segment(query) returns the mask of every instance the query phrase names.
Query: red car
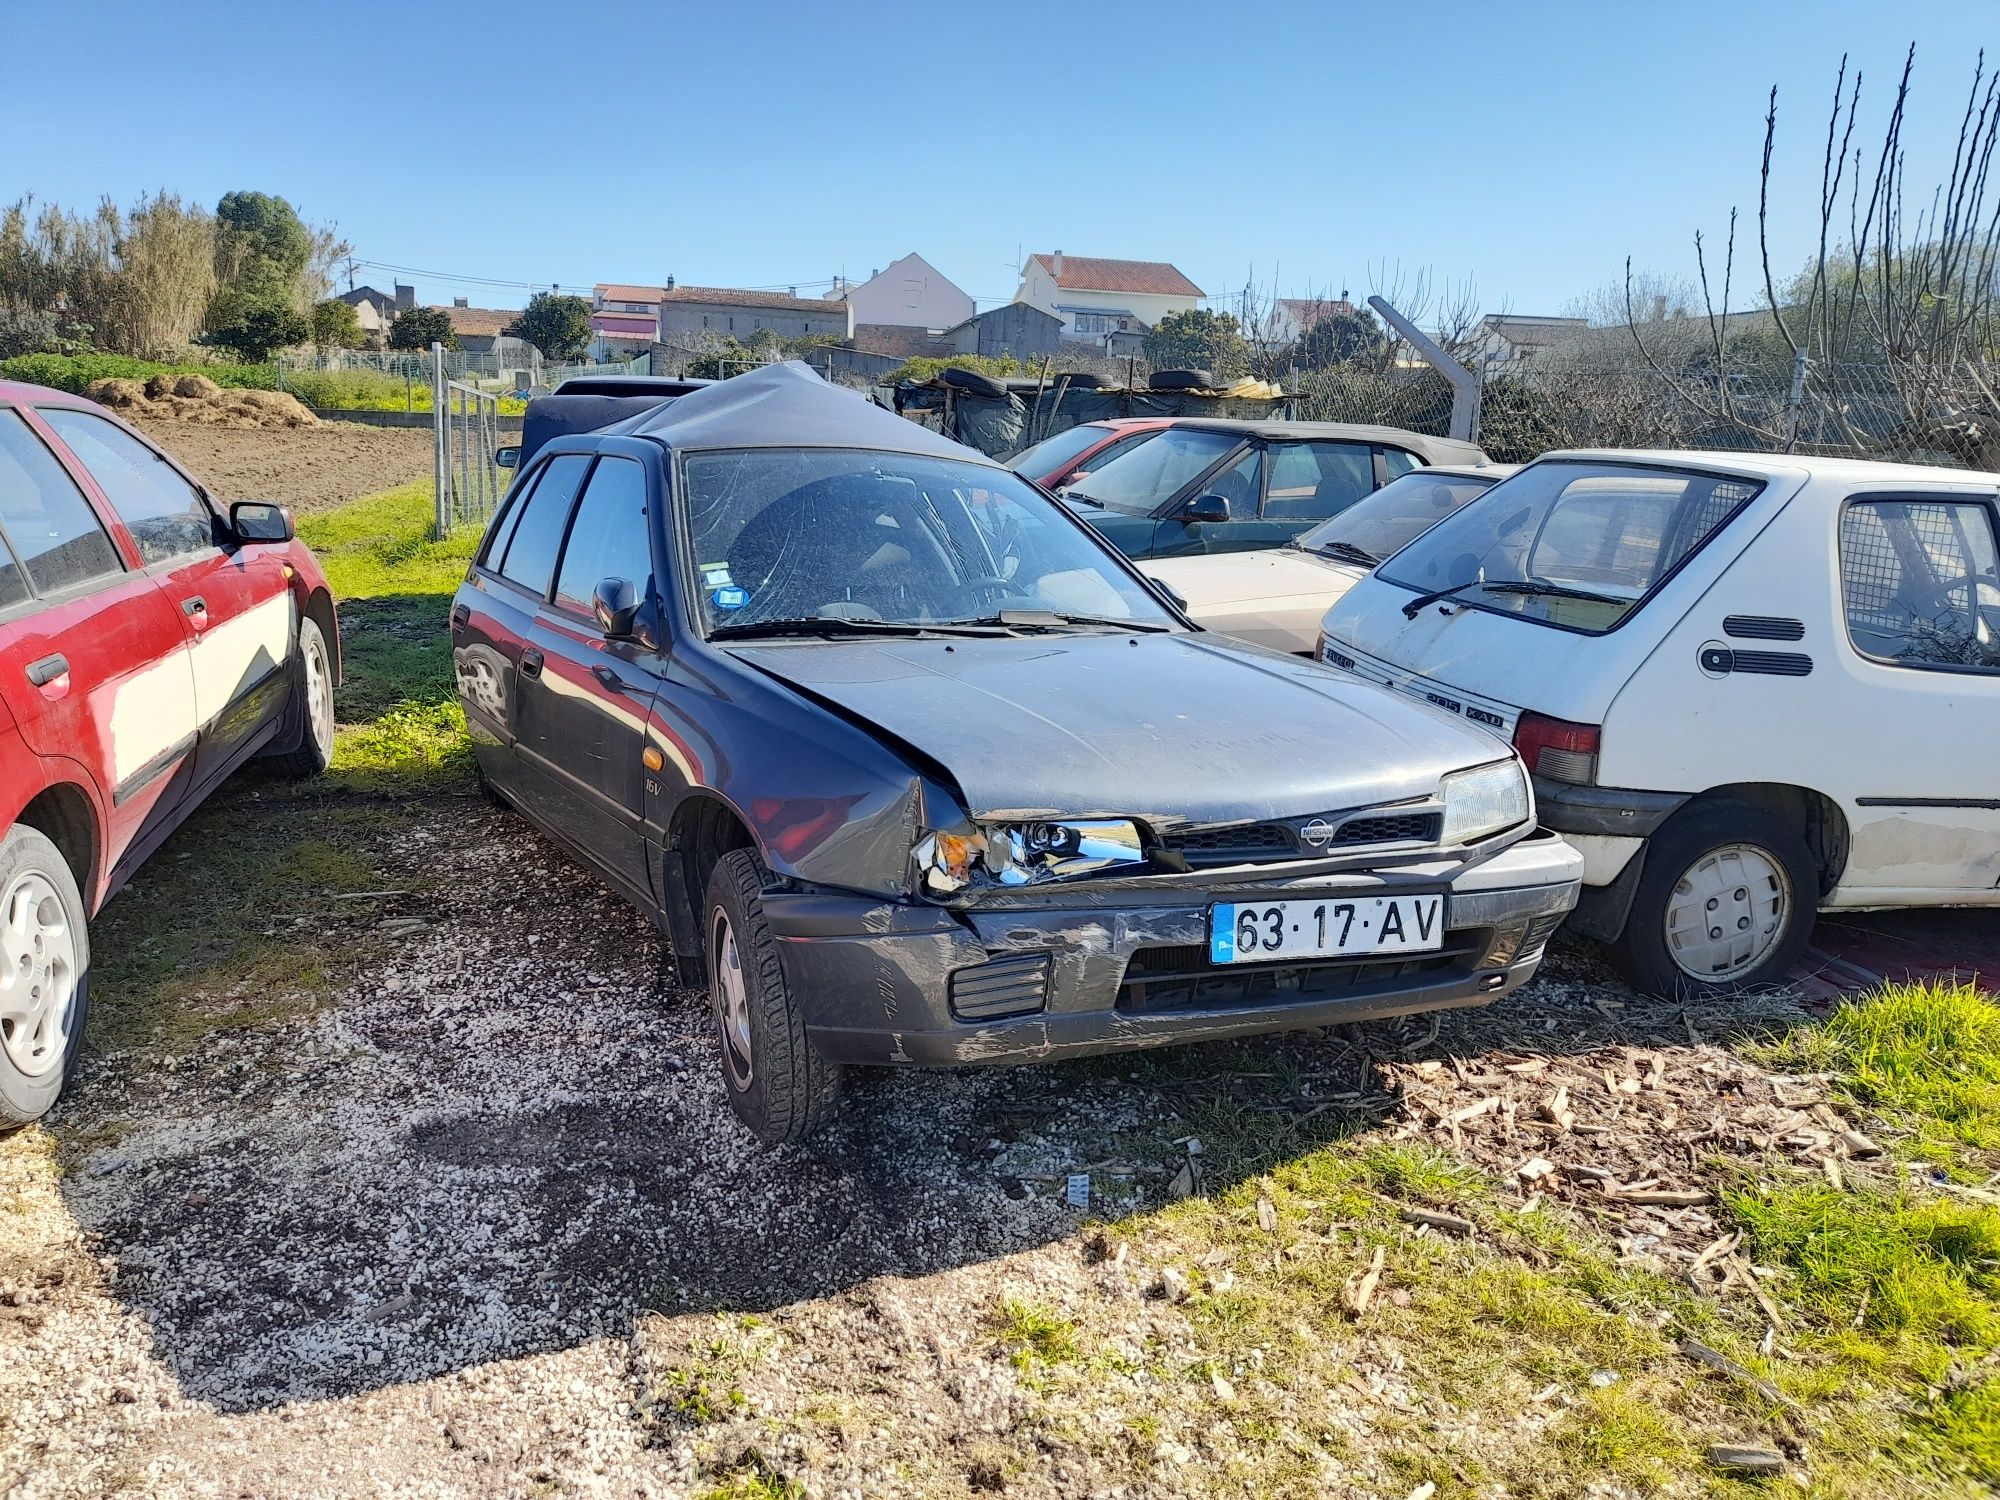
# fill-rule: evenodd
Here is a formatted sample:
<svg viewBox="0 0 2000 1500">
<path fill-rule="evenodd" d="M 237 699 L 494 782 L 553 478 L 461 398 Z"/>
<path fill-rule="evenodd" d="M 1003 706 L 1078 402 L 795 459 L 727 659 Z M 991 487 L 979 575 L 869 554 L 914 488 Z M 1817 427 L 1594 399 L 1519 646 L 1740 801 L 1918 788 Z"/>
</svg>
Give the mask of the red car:
<svg viewBox="0 0 2000 1500">
<path fill-rule="evenodd" d="M 326 579 L 279 505 L 244 501 L 222 510 L 193 478 L 140 434 L 90 401 L 38 386 L 0 382 L 0 831 L 0 1131 L 35 1120 L 55 1104 L 79 1053 L 88 997 L 88 920 L 196 805 L 242 762 L 262 752 L 297 776 L 322 772 L 330 759 L 338 652 L 335 612 Z"/>
<path fill-rule="evenodd" d="M 1180 419 L 1171 417 L 1109 419 L 1080 424 L 1057 433 L 1008 460 L 1008 468 L 1051 491 L 1080 480 L 1113 458 L 1130 451 Z"/>
</svg>

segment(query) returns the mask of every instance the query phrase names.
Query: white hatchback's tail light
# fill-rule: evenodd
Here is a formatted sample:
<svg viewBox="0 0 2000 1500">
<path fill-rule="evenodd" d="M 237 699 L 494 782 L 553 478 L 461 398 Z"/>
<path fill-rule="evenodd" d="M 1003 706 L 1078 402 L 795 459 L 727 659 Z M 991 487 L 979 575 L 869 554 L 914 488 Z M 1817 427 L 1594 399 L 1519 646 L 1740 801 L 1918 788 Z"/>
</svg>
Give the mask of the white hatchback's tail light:
<svg viewBox="0 0 2000 1500">
<path fill-rule="evenodd" d="M 1601 740 L 1601 726 L 1571 722 L 1525 711 L 1517 722 L 1513 738 L 1514 745 L 1532 774 L 1556 781 L 1586 785 L 1595 783 Z"/>
</svg>

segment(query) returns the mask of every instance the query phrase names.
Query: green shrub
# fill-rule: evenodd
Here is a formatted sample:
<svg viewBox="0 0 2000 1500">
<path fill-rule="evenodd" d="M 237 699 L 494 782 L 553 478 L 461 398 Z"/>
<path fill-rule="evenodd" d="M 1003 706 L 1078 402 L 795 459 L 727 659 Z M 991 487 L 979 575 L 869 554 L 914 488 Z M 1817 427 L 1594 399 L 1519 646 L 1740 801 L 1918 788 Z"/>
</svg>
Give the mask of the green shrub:
<svg viewBox="0 0 2000 1500">
<path fill-rule="evenodd" d="M 143 379 L 158 373 L 200 373 L 226 388 L 273 389 L 276 383 L 274 366 L 223 363 L 159 363 L 114 354 L 95 353 L 78 355 L 33 354 L 0 361 L 0 378 L 38 384 L 81 395 L 92 382 L 106 378 Z"/>
<path fill-rule="evenodd" d="M 912 358 L 886 378 L 885 383 L 894 385 L 901 383 L 922 384 L 932 380 L 945 368 L 954 368 L 976 372 L 997 379 L 1022 375 L 1022 365 L 1011 356 L 952 355 L 941 357 L 918 356 Z"/>
</svg>

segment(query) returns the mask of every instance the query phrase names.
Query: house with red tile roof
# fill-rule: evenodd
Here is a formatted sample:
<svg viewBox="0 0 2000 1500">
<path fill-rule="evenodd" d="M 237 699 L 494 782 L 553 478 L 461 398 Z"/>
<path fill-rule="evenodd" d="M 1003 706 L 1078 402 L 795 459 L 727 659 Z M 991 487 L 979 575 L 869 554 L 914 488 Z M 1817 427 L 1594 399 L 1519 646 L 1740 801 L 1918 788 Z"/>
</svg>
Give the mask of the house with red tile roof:
<svg viewBox="0 0 2000 1500">
<path fill-rule="evenodd" d="M 686 342 L 711 334 L 751 344 L 767 333 L 786 339 L 813 337 L 844 339 L 853 335 L 853 310 L 846 301 L 798 297 L 793 289 L 781 292 L 680 285 L 670 276 L 664 286 L 602 283 L 594 286 L 592 322 L 597 338 L 592 348 L 601 356 L 619 360 L 650 347 L 652 342 Z"/>
<path fill-rule="evenodd" d="M 1105 346 L 1136 340 L 1168 314 L 1196 307 L 1206 294 L 1171 263 L 1073 256 L 1058 251 L 1030 256 L 1023 267 L 1015 299 L 1062 319 L 1064 336 Z"/>
</svg>

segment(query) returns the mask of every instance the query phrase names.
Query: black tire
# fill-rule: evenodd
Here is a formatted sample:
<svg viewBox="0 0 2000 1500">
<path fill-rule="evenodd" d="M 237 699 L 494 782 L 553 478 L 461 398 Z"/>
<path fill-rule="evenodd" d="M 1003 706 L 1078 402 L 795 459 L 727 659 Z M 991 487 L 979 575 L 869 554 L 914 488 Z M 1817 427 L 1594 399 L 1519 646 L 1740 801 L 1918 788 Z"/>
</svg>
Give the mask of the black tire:
<svg viewBox="0 0 2000 1500">
<path fill-rule="evenodd" d="M 29 986 L 29 996 L 66 970 L 69 978 L 68 1014 L 60 1021 L 60 1054 L 49 1051 L 25 1068 L 17 1062 L 13 1042 L 15 1021 L 0 1021 L 0 1135 L 41 1119 L 57 1101 L 73 1073 L 80 1052 L 88 1008 L 89 938 L 85 905 L 74 875 L 55 844 L 36 829 L 15 825 L 0 840 L 0 940 L 16 935 L 13 923 L 16 902 L 33 903 L 21 910 L 25 924 L 32 924 L 26 955 L 0 950 L 0 973 L 8 977 L 0 986 L 0 1012 L 10 1011 L 21 998 L 13 986 Z M 66 964 L 53 964 L 50 949 L 42 946 L 49 919 L 62 922 L 70 952 Z"/>
<path fill-rule="evenodd" d="M 789 990 L 779 961 L 777 944 L 762 913 L 763 870 L 752 850 L 736 848 L 721 855 L 711 876 L 704 908 L 708 984 L 725 1091 L 739 1119 L 761 1141 L 770 1146 L 799 1140 L 823 1126 L 838 1109 L 841 1069 L 818 1054 L 806 1036 L 801 1006 Z M 733 942 L 736 981 L 743 985 L 743 1013 L 732 1022 L 725 969 Z"/>
<path fill-rule="evenodd" d="M 1051 391 L 1060 387 L 1066 383 L 1070 389 L 1081 390 L 1092 390 L 1104 388 L 1105 382 L 1102 377 L 1090 372 L 1055 372 L 1048 378 L 1047 387 Z"/>
<path fill-rule="evenodd" d="M 506 810 L 511 806 L 498 788 L 488 777 L 475 755 L 473 764 L 476 784 L 483 799 L 494 808 Z"/>
<path fill-rule="evenodd" d="M 1215 383 L 1212 371 L 1197 368 L 1154 372 L 1149 378 L 1149 389 L 1160 391 L 1198 389 L 1212 389 Z"/>
<path fill-rule="evenodd" d="M 291 692 L 289 713 L 297 717 L 297 742 L 292 748 L 270 757 L 280 773 L 299 780 L 322 775 L 331 763 L 334 729 L 332 658 L 319 624 L 309 616 L 300 617 L 297 642 L 290 666 Z"/>
<path fill-rule="evenodd" d="M 1613 949 L 1614 958 L 1636 988 L 1666 998 L 1702 999 L 1769 988 L 1786 981 L 1810 938 L 1820 895 L 1820 870 L 1802 835 L 1786 821 L 1767 810 L 1729 799 L 1699 802 L 1679 812 L 1647 841 L 1641 875 L 1624 929 Z M 1766 900 L 1773 903 L 1771 939 L 1750 967 L 1726 972 L 1710 968 L 1710 978 L 1678 957 L 1668 934 L 1669 912 L 1685 878 L 1692 885 L 1706 856 L 1739 845 L 1762 856 L 1771 870 L 1760 887 L 1755 876 L 1708 899 L 1707 909 L 1717 914 L 1710 935 L 1743 931 L 1754 950 Z"/>
<path fill-rule="evenodd" d="M 948 366 L 940 372 L 939 379 L 945 384 L 966 393 L 994 399 L 1005 398 L 1009 393 L 1007 387 L 999 381 L 975 371 Z"/>
</svg>

